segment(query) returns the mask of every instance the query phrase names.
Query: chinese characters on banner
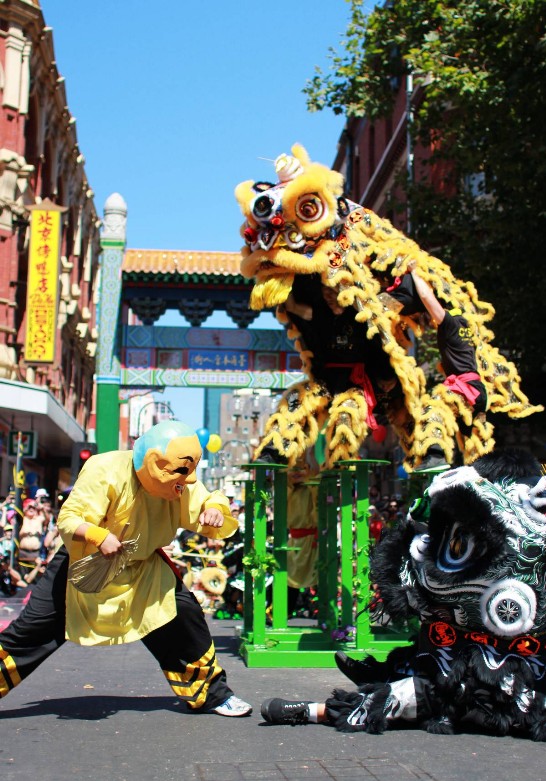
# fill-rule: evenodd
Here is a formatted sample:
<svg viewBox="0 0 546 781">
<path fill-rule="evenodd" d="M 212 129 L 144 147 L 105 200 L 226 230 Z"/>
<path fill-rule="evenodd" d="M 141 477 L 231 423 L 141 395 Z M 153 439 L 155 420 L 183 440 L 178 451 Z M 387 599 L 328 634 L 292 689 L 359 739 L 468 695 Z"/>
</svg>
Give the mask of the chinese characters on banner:
<svg viewBox="0 0 546 781">
<path fill-rule="evenodd" d="M 27 288 L 27 325 L 25 347 L 25 360 L 30 363 L 52 363 L 55 357 L 55 346 L 59 276 L 61 212 L 67 210 L 51 202 L 44 202 L 31 208 L 29 266 Z"/>
</svg>

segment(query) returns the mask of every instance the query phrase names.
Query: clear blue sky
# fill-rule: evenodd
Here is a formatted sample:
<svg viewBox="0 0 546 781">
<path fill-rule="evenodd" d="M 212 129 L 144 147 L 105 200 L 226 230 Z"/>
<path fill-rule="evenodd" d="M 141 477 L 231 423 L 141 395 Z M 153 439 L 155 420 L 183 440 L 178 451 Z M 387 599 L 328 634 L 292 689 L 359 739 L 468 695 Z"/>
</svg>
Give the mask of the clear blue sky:
<svg viewBox="0 0 546 781">
<path fill-rule="evenodd" d="M 345 0 L 278 0 L 274 3 L 216 0 L 165 0 L 154 4 L 143 0 L 95 0 L 91 3 L 41 0 L 46 24 L 52 27 L 57 66 L 65 80 L 69 109 L 76 118 L 77 135 L 98 213 L 102 216 L 105 198 L 114 191 L 121 193 L 128 205 L 128 247 L 236 251 L 242 246 L 239 231 L 241 216 L 233 195 L 236 184 L 246 179 L 272 179 L 273 165 L 258 158 L 274 158 L 297 142 L 304 144 L 313 159 L 331 165 L 344 120 L 330 112 L 308 113 L 302 90 L 317 64 L 327 70 L 329 46 L 339 49 L 351 8 Z M 186 423 L 200 426 L 202 391 L 181 390 L 167 392 L 177 415 L 183 401 Z M 226 321 L 210 318 L 205 327 L 227 325 Z M 269 314 L 265 325 L 274 323 Z M 264 327 L 262 318 L 254 327 Z"/>
</svg>

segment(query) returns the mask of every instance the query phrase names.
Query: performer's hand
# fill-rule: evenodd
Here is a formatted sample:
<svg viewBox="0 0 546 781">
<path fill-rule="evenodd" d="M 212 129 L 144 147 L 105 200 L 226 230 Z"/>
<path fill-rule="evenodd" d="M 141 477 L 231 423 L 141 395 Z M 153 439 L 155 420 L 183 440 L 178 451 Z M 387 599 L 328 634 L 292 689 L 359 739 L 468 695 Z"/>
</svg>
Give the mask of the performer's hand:
<svg viewBox="0 0 546 781">
<path fill-rule="evenodd" d="M 111 558 L 117 554 L 123 548 L 123 544 L 116 536 L 111 533 L 110 532 L 101 544 L 98 549 L 104 557 Z"/>
<path fill-rule="evenodd" d="M 213 527 L 221 527 L 224 522 L 224 518 L 222 513 L 219 509 L 215 508 L 210 508 L 204 510 L 199 517 L 199 521 L 201 525 L 207 525 Z"/>
<path fill-rule="evenodd" d="M 304 320 L 308 321 L 312 321 L 313 310 L 311 306 L 297 302 L 291 292 L 284 304 L 286 310 L 298 316 Z"/>
<path fill-rule="evenodd" d="M 417 264 L 416 260 L 411 260 L 407 265 L 407 271 L 411 273 L 412 272 L 417 269 Z"/>
</svg>

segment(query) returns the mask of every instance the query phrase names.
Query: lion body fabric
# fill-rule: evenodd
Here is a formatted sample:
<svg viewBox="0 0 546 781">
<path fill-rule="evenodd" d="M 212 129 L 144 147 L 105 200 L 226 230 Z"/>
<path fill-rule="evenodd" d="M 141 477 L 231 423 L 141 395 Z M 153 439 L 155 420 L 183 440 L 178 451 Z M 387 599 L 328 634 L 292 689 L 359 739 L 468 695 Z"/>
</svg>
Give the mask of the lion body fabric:
<svg viewBox="0 0 546 781">
<path fill-rule="evenodd" d="M 466 463 L 494 448 L 493 428 L 484 415 L 474 416 L 470 404 L 461 396 L 441 383 L 426 393 L 424 373 L 410 353 L 409 330 L 421 335 L 418 319 L 401 313 L 401 306 L 388 289 L 406 275 L 411 261 L 439 298 L 461 311 L 474 335 L 478 372 L 486 390 L 489 410 L 520 419 L 543 408 L 531 405 L 522 391 L 516 367 L 492 344 L 493 334 L 488 325 L 494 314 L 493 306 L 480 300 L 473 284 L 456 279 L 447 264 L 428 254 L 387 220 L 344 197 L 342 175 L 320 164 L 311 162 L 304 148 L 295 144 L 292 156 L 282 155 L 276 160 L 278 183 L 247 181 L 238 186 L 235 193 L 246 221 L 241 231 L 246 243 L 242 253 L 241 274 L 255 280 L 250 300 L 252 309 L 276 308 L 277 317 L 286 327 L 301 356 L 303 368 L 312 383 L 317 381 L 316 365 L 320 360 L 320 344 L 311 350 L 301 327 L 305 319 L 319 326 L 314 304 L 304 300 L 306 280 L 319 279 L 321 286 L 335 291 L 338 306 L 354 313 L 354 339 L 379 340 L 400 392 L 394 403 L 386 399 L 383 410 L 397 434 L 406 456 L 405 466 L 411 471 L 422 461 L 431 445 L 439 445 L 451 463 L 457 441 Z M 302 394 L 298 405 L 290 388 L 286 392 L 275 415 L 267 422 L 265 435 L 255 455 L 270 445 L 292 465 L 315 440 L 326 420 L 326 465 L 356 457 L 363 441 L 373 427 L 373 397 L 368 394 L 364 383 L 351 378 L 342 389 L 324 388 L 320 400 L 306 403 Z M 374 362 L 363 365 L 376 391 L 378 378 Z M 467 432 L 463 438 L 457 420 L 465 422 Z"/>
</svg>

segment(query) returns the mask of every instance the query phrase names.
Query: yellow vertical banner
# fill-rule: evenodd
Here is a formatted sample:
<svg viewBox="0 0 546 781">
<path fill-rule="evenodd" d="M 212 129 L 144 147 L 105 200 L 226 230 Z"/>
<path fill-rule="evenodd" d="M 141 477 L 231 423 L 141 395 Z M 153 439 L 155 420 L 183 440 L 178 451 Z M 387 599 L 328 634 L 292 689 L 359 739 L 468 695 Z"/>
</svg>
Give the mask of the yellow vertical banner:
<svg viewBox="0 0 546 781">
<path fill-rule="evenodd" d="M 57 324 L 57 313 L 59 286 L 59 274 L 61 223 L 61 213 L 66 210 L 49 201 L 31 207 L 29 262 L 27 285 L 27 305 L 26 314 L 27 322 L 25 346 L 25 361 L 31 363 L 52 363 L 55 358 L 55 347 Z"/>
</svg>

